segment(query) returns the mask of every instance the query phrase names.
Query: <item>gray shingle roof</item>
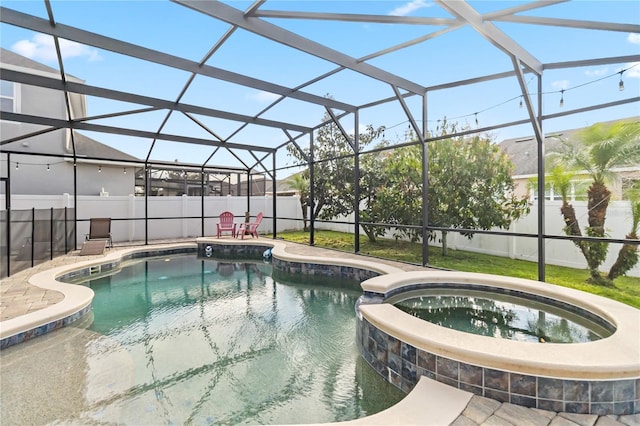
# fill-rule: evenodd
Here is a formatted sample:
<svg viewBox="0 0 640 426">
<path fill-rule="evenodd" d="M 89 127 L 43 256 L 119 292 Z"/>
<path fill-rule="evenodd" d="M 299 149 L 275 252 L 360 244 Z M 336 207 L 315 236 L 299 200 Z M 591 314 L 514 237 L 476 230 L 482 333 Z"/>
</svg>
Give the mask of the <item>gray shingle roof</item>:
<svg viewBox="0 0 640 426">
<path fill-rule="evenodd" d="M 40 63 L 28 58 L 6 49 L 0 47 L 0 62 L 7 64 L 35 70 L 57 74 L 61 74 L 59 70 Z M 78 78 L 70 74 L 66 74 L 70 77 L 78 79 Z"/>
<path fill-rule="evenodd" d="M 514 166 L 513 176 L 532 175 L 537 174 L 537 162 L 538 158 L 537 151 L 537 144 L 534 136 L 506 139 L 499 144 L 501 149 L 509 156 Z M 566 140 L 575 143 L 579 142 L 574 138 L 576 134 L 585 128 L 579 128 L 559 131 L 551 133 L 545 136 L 545 148 L 546 152 L 552 150 L 560 144 L 562 140 Z M 631 117 L 623 120 L 628 121 L 640 121 L 640 117 Z M 606 123 L 610 124 L 621 120 L 607 121 Z"/>
<path fill-rule="evenodd" d="M 103 158 L 118 161 L 140 161 L 140 159 L 94 140 L 78 132 L 74 132 L 74 137 L 76 148 L 76 152 L 77 156 L 81 157 L 85 156 L 88 157 Z"/>
</svg>

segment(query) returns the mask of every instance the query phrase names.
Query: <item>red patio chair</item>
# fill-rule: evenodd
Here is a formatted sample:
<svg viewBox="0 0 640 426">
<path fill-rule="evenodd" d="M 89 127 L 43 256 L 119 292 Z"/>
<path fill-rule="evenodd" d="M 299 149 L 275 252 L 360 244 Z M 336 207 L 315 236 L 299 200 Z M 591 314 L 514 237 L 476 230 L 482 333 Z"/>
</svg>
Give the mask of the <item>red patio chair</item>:
<svg viewBox="0 0 640 426">
<path fill-rule="evenodd" d="M 242 223 L 238 228 L 237 232 L 236 237 L 241 236 L 242 239 L 244 239 L 245 234 L 249 234 L 253 237 L 258 238 L 259 236 L 258 232 L 258 228 L 261 223 L 263 217 L 263 213 L 261 212 L 256 216 L 256 220 L 254 222 Z"/>
<path fill-rule="evenodd" d="M 224 211 L 219 216 L 219 223 L 217 223 L 217 237 L 220 239 L 222 232 L 231 232 L 231 235 L 234 236 L 236 235 L 236 225 L 234 222 L 234 214 L 228 211 Z"/>
</svg>

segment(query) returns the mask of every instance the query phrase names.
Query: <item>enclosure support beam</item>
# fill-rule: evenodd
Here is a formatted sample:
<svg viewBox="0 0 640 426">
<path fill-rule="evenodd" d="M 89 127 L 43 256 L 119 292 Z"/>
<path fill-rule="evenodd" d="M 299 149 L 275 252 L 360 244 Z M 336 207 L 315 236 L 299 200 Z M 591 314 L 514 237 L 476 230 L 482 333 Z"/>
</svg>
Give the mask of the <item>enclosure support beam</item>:
<svg viewBox="0 0 640 426">
<path fill-rule="evenodd" d="M 400 103 L 407 117 L 410 122 L 413 129 L 422 144 L 425 142 L 425 137 L 423 136 L 423 132 L 415 120 L 410 110 L 398 88 L 395 86 L 391 86 L 395 94 L 397 99 Z M 423 126 L 427 123 L 425 122 Z"/>
<path fill-rule="evenodd" d="M 427 103 L 427 93 L 425 93 L 422 98 L 423 102 L 422 109 L 422 139 L 421 143 L 422 153 L 422 231 L 422 265 L 426 267 L 429 263 L 429 255 L 428 251 L 429 247 L 428 240 L 429 233 L 428 226 L 429 221 L 428 212 L 428 192 L 429 188 L 428 181 L 428 146 L 426 140 L 428 136 L 427 120 L 428 116 Z"/>
<path fill-rule="evenodd" d="M 11 154 L 7 152 L 7 178 L 3 180 L 5 184 L 5 205 L 7 217 L 6 218 L 6 231 L 7 259 L 6 257 L 7 265 L 7 276 L 11 275 L 11 234 L 11 175 L 10 158 Z"/>
<path fill-rule="evenodd" d="M 204 166 L 202 166 L 200 175 L 201 177 L 201 232 L 201 236 L 204 237 L 205 235 L 205 222 L 204 218 L 205 214 L 205 204 L 204 200 L 205 194 L 205 171 Z"/>
<path fill-rule="evenodd" d="M 313 131 L 309 133 L 310 142 L 309 143 L 309 172 L 310 192 L 309 209 L 310 207 L 309 218 L 309 227 L 310 231 L 309 238 L 309 244 L 313 247 L 315 244 L 314 236 L 315 230 L 315 171 L 314 144 L 313 137 L 314 133 Z"/>
<path fill-rule="evenodd" d="M 360 251 L 360 241 L 359 237 L 360 233 L 359 231 L 360 227 L 360 146 L 359 141 L 360 137 L 359 130 L 359 113 L 357 110 L 354 114 L 354 138 L 352 146 L 355 154 L 354 159 L 354 216 L 355 220 L 354 227 L 354 250 L 357 255 Z"/>
<path fill-rule="evenodd" d="M 274 240 L 277 235 L 277 228 L 276 230 L 277 222 L 277 186 L 276 171 L 277 167 L 276 156 L 276 152 L 272 152 L 272 189 L 273 187 L 272 194 L 272 225 L 273 229 L 272 236 Z"/>
<path fill-rule="evenodd" d="M 545 185 L 544 136 L 542 132 L 542 90 L 541 75 L 538 75 L 537 115 L 533 107 L 532 101 L 528 93 L 520 59 L 514 56 L 512 59 L 516 76 L 519 83 L 524 101 L 534 133 L 537 144 L 538 190 L 538 236 L 537 240 L 538 244 L 538 281 L 545 281 L 545 242 L 544 238 L 545 230 L 544 218 L 545 190 Z"/>
<path fill-rule="evenodd" d="M 145 209 L 145 217 L 144 215 L 145 220 L 144 224 L 145 228 L 145 245 L 148 245 L 148 199 L 150 188 L 150 183 L 151 171 L 146 163 L 144 168 L 145 178 L 145 197 L 144 201 Z"/>
<path fill-rule="evenodd" d="M 74 250 L 77 250 L 77 228 L 78 212 L 77 205 L 78 207 L 77 200 L 77 192 L 78 194 L 77 185 L 78 180 L 77 177 L 77 161 L 74 155 L 73 166 L 73 184 L 74 192 L 73 190 L 74 208 Z"/>
<path fill-rule="evenodd" d="M 545 187 L 545 151 L 544 138 L 540 138 L 537 145 L 538 167 L 538 225 L 538 235 L 537 239 L 538 247 L 538 281 L 546 282 L 546 263 L 545 240 L 545 199 L 544 195 Z M 542 112 L 542 76 L 539 76 L 537 89 L 538 97 L 538 111 Z M 542 126 L 541 113 L 538 118 L 539 121 L 538 125 Z"/>
</svg>

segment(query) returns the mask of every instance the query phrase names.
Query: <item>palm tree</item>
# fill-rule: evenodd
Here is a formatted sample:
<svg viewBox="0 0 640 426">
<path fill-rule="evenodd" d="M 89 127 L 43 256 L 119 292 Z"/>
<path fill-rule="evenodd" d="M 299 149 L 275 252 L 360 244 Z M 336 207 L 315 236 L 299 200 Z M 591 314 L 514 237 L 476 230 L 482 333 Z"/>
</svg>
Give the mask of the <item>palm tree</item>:
<svg viewBox="0 0 640 426">
<path fill-rule="evenodd" d="M 634 266 L 638 263 L 638 245 L 624 244 L 619 253 L 616 261 L 612 266 L 608 275 L 608 279 L 613 280 L 618 277 L 623 275 Z M 640 181 L 636 181 L 634 185 L 629 189 L 627 195 L 631 203 L 632 217 L 632 227 L 630 233 L 626 235 L 626 239 L 638 239 L 638 231 L 640 223 Z"/>
<path fill-rule="evenodd" d="M 606 213 L 611 194 L 606 184 L 620 179 L 615 169 L 626 166 L 637 165 L 640 161 L 640 122 L 620 122 L 611 124 L 597 123 L 576 134 L 580 143 L 574 144 L 564 140 L 556 150 L 549 155 L 551 165 L 586 174 L 593 180 L 587 191 L 588 201 L 588 225 L 585 229 L 585 234 L 590 237 L 602 238 L 607 236 L 605 228 Z M 584 241 L 576 243 L 581 249 L 588 265 L 590 276 L 590 282 L 603 285 L 610 285 L 611 281 L 600 274 L 599 268 L 606 258 L 608 243 L 593 241 Z M 581 236 L 580 229 L 573 209 L 565 209 L 564 201 L 562 212 L 566 225 L 565 231 L 568 235 Z"/>
<path fill-rule="evenodd" d="M 293 175 L 288 178 L 287 181 L 291 188 L 299 193 L 302 212 L 304 231 L 308 231 L 308 211 L 310 192 L 310 188 L 309 179 L 307 175 L 308 171 L 304 171 Z"/>
</svg>

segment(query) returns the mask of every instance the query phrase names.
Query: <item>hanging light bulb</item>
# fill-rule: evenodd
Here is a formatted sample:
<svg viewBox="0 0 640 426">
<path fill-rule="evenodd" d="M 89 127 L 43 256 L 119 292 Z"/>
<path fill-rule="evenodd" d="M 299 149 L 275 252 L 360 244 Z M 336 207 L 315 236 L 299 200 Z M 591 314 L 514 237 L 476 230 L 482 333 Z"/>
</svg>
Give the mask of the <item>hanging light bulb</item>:
<svg viewBox="0 0 640 426">
<path fill-rule="evenodd" d="M 47 171 L 50 171 L 50 166 L 51 165 L 47 164 Z"/>
<path fill-rule="evenodd" d="M 101 165 L 99 165 L 98 172 L 99 173 L 101 173 L 102 172 Z"/>
<path fill-rule="evenodd" d="M 564 89 L 562 89 L 561 92 L 561 97 L 559 105 L 561 107 L 565 106 L 564 105 L 564 98 L 563 100 Z"/>
<path fill-rule="evenodd" d="M 19 168 L 19 162 L 16 162 L 16 164 L 15 169 L 18 170 Z"/>
<path fill-rule="evenodd" d="M 126 168 L 123 168 L 123 174 L 125 174 L 126 176 L 127 172 Z"/>
<path fill-rule="evenodd" d="M 522 95 L 519 103 L 519 108 L 522 109 L 523 107 L 523 98 Z"/>
<path fill-rule="evenodd" d="M 622 75 L 624 71 L 620 71 L 620 79 L 618 87 L 619 87 L 619 91 L 624 91 L 624 83 L 622 79 Z"/>
<path fill-rule="evenodd" d="M 475 112 L 477 113 L 474 113 L 475 117 L 475 123 L 477 127 L 479 124 L 477 114 L 479 113 Z"/>
</svg>

